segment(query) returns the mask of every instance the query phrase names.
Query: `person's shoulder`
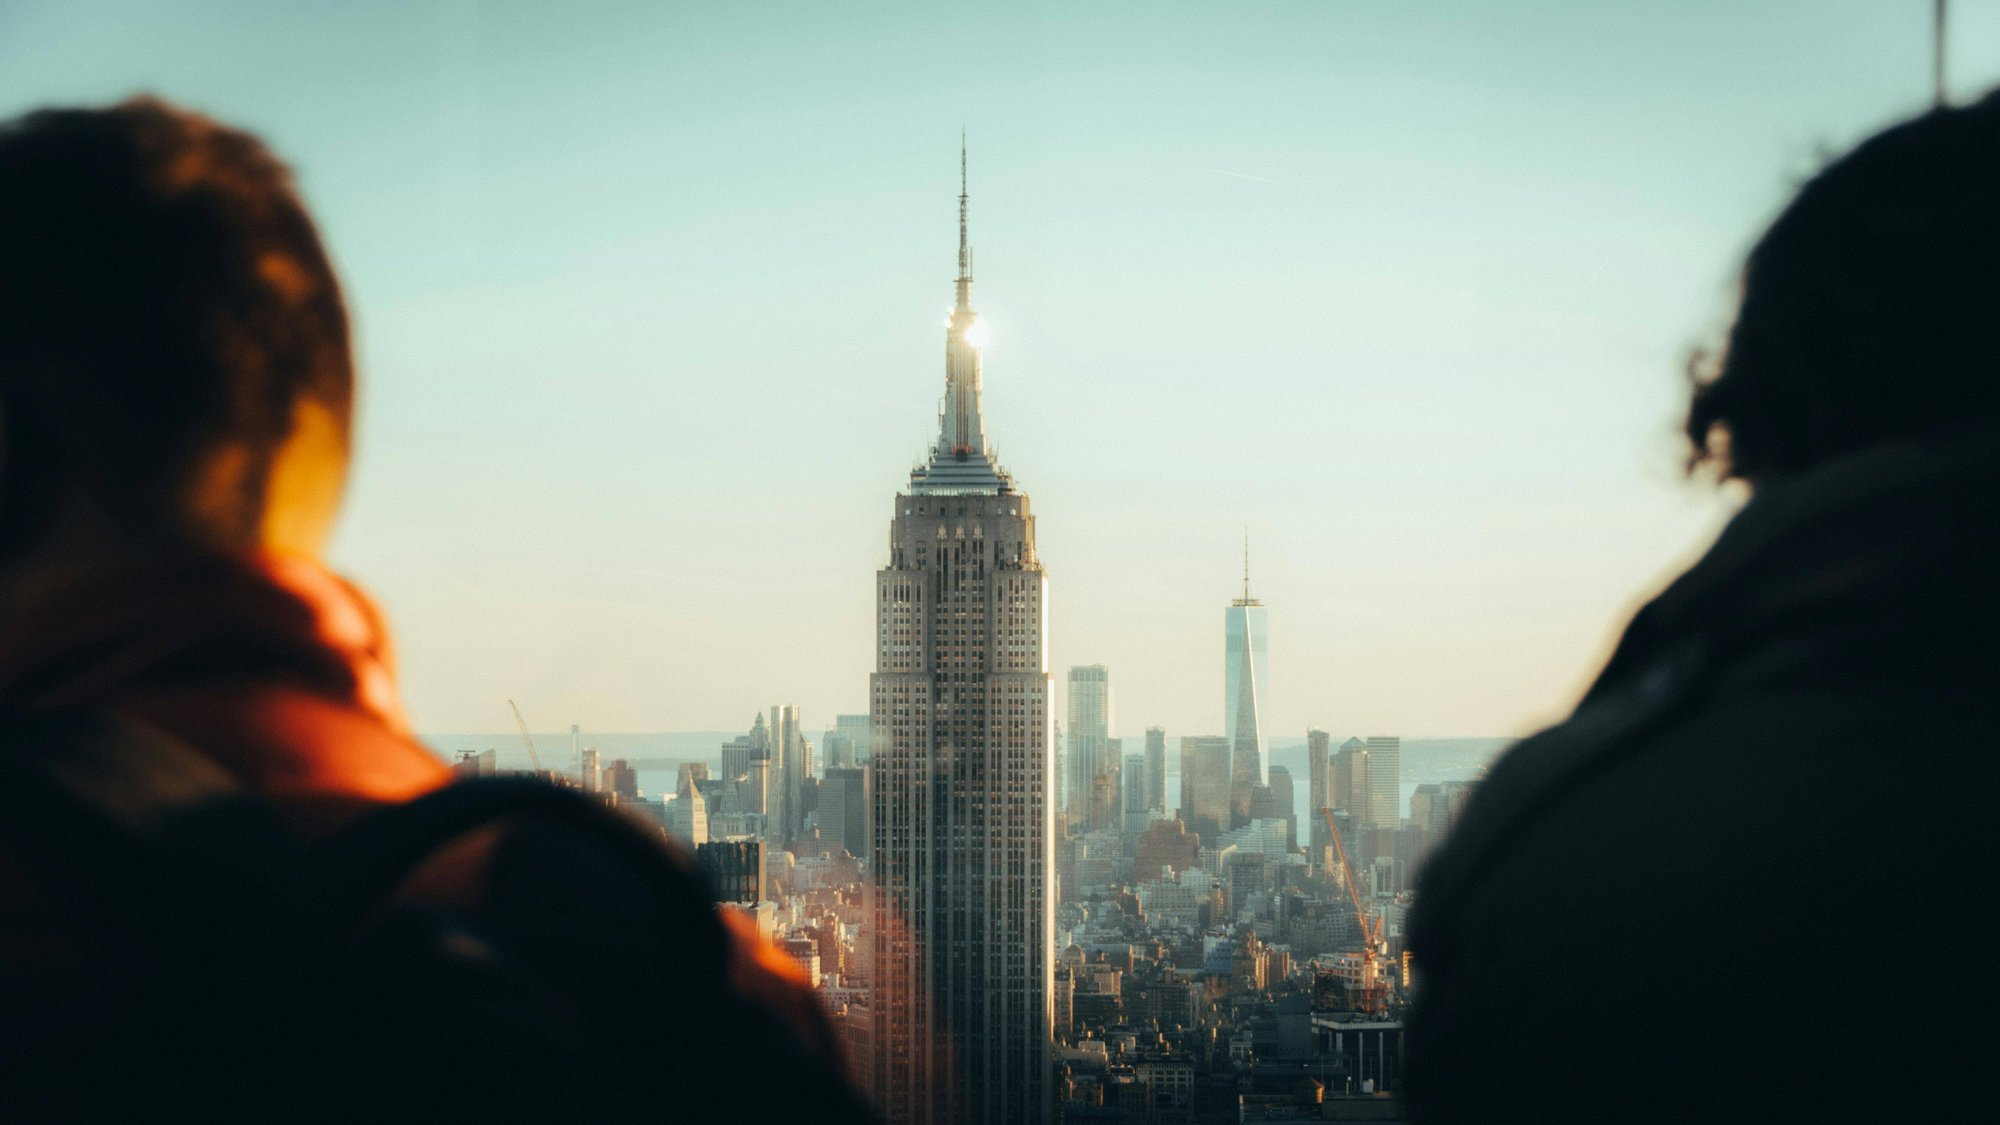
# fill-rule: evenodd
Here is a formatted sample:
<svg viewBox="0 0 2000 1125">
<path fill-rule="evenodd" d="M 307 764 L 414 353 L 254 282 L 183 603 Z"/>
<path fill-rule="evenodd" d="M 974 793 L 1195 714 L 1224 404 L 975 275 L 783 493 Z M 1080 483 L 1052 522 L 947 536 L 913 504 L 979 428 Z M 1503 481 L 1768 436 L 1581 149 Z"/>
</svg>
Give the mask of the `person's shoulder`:
<svg viewBox="0 0 2000 1125">
<path fill-rule="evenodd" d="M 1418 882 L 1416 925 L 1422 926 L 1437 911 L 1487 877 L 1521 839 L 1544 822 L 1546 813 L 1590 786 L 1621 758 L 1644 752 L 1669 735 L 1665 728 L 1682 685 L 1672 665 L 1664 665 L 1628 686 L 1595 696 L 1569 719 L 1509 747 L 1478 782 L 1447 844 L 1429 861 Z"/>
<path fill-rule="evenodd" d="M 434 753 L 369 710 L 314 691 L 279 683 L 243 682 L 148 694 L 120 710 L 173 736 L 234 772 L 248 787 L 281 807 L 296 811 L 307 829 L 330 827 L 366 809 L 410 800 L 448 784 L 452 773 Z"/>
</svg>

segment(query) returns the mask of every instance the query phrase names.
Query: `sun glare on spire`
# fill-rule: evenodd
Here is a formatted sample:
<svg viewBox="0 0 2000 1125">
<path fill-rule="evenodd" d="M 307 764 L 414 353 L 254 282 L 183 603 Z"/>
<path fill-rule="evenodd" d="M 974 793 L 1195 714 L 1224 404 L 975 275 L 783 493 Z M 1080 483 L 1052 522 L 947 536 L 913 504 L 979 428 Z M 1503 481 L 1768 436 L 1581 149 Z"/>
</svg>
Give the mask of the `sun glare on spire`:
<svg viewBox="0 0 2000 1125">
<path fill-rule="evenodd" d="M 976 348 L 983 348 L 988 342 L 990 334 L 987 324 L 982 318 L 976 318 L 964 329 L 964 339 Z"/>
</svg>

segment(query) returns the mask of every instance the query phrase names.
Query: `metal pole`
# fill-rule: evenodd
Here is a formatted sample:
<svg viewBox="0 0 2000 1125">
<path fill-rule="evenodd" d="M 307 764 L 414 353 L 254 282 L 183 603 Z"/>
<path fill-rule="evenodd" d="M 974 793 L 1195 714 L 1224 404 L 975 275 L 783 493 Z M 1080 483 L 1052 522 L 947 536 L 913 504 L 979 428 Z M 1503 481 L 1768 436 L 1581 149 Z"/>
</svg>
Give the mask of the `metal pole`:
<svg viewBox="0 0 2000 1125">
<path fill-rule="evenodd" d="M 1946 42 L 1947 0 L 1934 0 L 1934 107 L 1941 108 L 1946 105 Z"/>
</svg>

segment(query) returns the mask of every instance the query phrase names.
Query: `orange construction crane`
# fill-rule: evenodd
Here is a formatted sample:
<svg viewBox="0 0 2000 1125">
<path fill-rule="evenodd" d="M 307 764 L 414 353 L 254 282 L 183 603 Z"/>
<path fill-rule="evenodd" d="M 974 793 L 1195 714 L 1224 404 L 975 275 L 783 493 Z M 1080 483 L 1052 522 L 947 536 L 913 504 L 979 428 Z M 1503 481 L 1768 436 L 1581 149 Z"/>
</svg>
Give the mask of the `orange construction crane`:
<svg viewBox="0 0 2000 1125">
<path fill-rule="evenodd" d="M 1360 895 L 1357 880 L 1330 808 L 1320 808 L 1320 813 L 1337 852 L 1345 886 L 1355 913 L 1357 927 L 1362 937 L 1363 945 L 1357 964 L 1350 965 L 1353 972 L 1343 974 L 1349 981 L 1350 1001 L 1357 1010 L 1372 1012 L 1386 1010 L 1388 989 L 1378 962 L 1379 948 L 1382 938 L 1382 918 L 1366 910 Z"/>
<path fill-rule="evenodd" d="M 523 742 L 529 754 L 534 771 L 538 774 L 542 771 L 538 753 L 518 705 L 510 698 L 507 703 L 512 710 Z"/>
</svg>

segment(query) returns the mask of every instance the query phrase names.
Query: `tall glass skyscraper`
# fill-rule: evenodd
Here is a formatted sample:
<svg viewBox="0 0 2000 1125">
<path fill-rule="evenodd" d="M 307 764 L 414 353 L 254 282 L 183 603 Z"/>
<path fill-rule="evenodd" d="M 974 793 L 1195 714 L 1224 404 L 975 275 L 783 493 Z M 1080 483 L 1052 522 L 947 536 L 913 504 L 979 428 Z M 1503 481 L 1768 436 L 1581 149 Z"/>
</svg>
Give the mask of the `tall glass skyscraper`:
<svg viewBox="0 0 2000 1125">
<path fill-rule="evenodd" d="M 1115 771 L 1119 766 L 1109 749 L 1112 720 L 1111 691 L 1107 669 L 1104 665 L 1072 666 L 1067 675 L 1066 769 L 1070 791 L 1067 798 L 1068 817 L 1079 832 L 1103 828 L 1103 823 L 1095 823 L 1089 813 L 1093 787 L 1105 773 Z"/>
<path fill-rule="evenodd" d="M 799 836 L 802 819 L 804 779 L 812 773 L 806 743 L 800 728 L 797 708 L 791 705 L 772 706 L 770 730 L 774 776 L 770 779 L 776 791 L 770 801 L 770 838 L 776 846 L 784 846 Z"/>
<path fill-rule="evenodd" d="M 1263 784 L 1266 747 L 1262 710 L 1269 680 L 1267 609 L 1250 595 L 1247 542 L 1246 538 L 1243 595 L 1227 608 L 1225 622 L 1225 735 L 1231 747 L 1230 828 L 1247 825 L 1254 788 Z"/>
<path fill-rule="evenodd" d="M 980 324 L 970 305 L 971 265 L 962 188 L 957 302 L 947 322 L 945 395 L 936 444 L 894 503 L 887 566 L 878 572 L 877 669 L 871 677 L 873 925 L 869 1052 L 870 1086 L 890 1123 L 1046 1123 L 1053 1115 L 1051 1056 L 1053 959 L 1050 683 L 1045 657 L 1046 578 L 1035 552 L 1035 527 L 1028 500 L 987 448 L 980 411 Z"/>
<path fill-rule="evenodd" d="M 1368 788 L 1365 800 L 1365 821 L 1372 826 L 1393 829 L 1401 823 L 1400 766 L 1400 736 L 1370 735 L 1366 741 L 1368 760 Z"/>
</svg>

